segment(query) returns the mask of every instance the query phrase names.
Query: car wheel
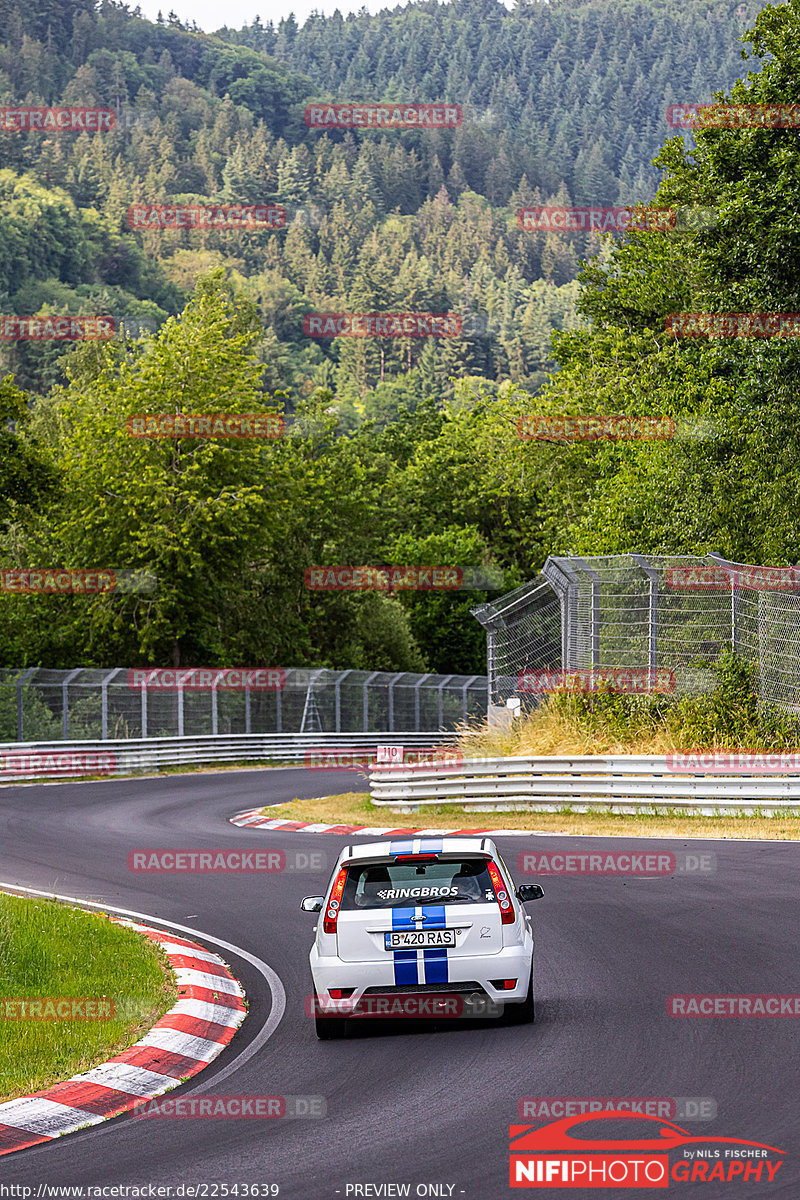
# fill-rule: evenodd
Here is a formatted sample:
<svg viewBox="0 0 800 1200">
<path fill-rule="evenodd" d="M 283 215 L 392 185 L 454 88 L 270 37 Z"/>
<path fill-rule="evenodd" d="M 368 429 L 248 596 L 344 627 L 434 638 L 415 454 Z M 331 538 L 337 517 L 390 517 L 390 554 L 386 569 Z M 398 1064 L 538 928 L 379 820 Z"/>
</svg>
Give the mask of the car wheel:
<svg viewBox="0 0 800 1200">
<path fill-rule="evenodd" d="M 531 974 L 526 999 L 521 1003 L 509 1004 L 506 1009 L 506 1022 L 513 1025 L 533 1023 L 535 1019 L 535 1009 L 533 985 L 533 967 L 531 967 Z"/>
</svg>

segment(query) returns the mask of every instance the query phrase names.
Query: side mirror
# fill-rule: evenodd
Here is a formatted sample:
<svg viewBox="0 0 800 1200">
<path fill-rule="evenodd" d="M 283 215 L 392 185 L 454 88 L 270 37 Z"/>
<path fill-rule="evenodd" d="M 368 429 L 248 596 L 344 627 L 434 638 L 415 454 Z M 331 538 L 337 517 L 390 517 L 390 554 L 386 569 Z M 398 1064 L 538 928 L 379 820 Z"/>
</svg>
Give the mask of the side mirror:
<svg viewBox="0 0 800 1200">
<path fill-rule="evenodd" d="M 544 897 L 544 891 L 540 884 L 524 884 L 517 888 L 516 895 L 523 902 L 535 900 Z"/>
<path fill-rule="evenodd" d="M 301 908 L 303 911 L 315 913 L 321 911 L 324 903 L 324 897 L 318 896 L 312 896 L 306 897 L 301 901 Z"/>
</svg>

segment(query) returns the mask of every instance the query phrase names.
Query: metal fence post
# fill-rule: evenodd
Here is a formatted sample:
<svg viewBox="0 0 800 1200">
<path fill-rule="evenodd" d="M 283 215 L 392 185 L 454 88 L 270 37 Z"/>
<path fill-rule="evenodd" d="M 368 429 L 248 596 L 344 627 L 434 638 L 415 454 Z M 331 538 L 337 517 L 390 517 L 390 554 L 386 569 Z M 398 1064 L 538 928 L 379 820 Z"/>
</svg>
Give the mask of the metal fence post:
<svg viewBox="0 0 800 1200">
<path fill-rule="evenodd" d="M 468 710 L 467 691 L 474 681 L 480 677 L 474 675 L 468 678 L 467 682 L 463 686 L 462 692 L 463 694 L 463 718 L 466 723 L 468 717 Z"/>
<path fill-rule="evenodd" d="M 143 679 L 141 686 L 141 737 L 145 739 L 148 735 L 148 702 L 146 681 Z"/>
<path fill-rule="evenodd" d="M 245 732 L 249 735 L 251 732 L 251 702 L 250 689 L 249 685 L 246 685 L 245 690 Z"/>
<path fill-rule="evenodd" d="M 392 677 L 388 685 L 388 714 L 389 732 L 394 732 L 394 688 L 396 681 L 402 677 L 403 673 L 395 673 Z"/>
<path fill-rule="evenodd" d="M 659 594 L 659 578 L 658 573 L 647 561 L 643 555 L 633 552 L 631 556 L 649 578 L 649 611 L 648 634 L 648 667 L 652 671 L 657 669 L 658 612 Z"/>
<path fill-rule="evenodd" d="M 351 668 L 342 672 L 336 672 L 335 689 L 335 732 L 341 732 L 341 686 L 345 678 L 353 672 Z"/>
<path fill-rule="evenodd" d="M 425 680 L 431 678 L 430 674 L 425 674 L 418 679 L 414 686 L 415 708 L 415 722 L 414 729 L 420 731 L 421 721 L 420 694 L 420 689 Z"/>
<path fill-rule="evenodd" d="M 29 668 L 16 680 L 17 730 L 17 741 L 22 742 L 24 739 L 23 685 L 36 673 L 37 668 Z"/>
<path fill-rule="evenodd" d="M 108 685 L 116 676 L 121 670 L 121 668 L 116 668 L 103 678 L 101 685 L 101 740 L 108 740 Z"/>
<path fill-rule="evenodd" d="M 734 571 L 731 576 L 731 647 L 735 654 L 740 649 L 742 640 L 739 635 L 741 623 L 740 615 L 742 604 L 742 596 L 739 584 L 739 573 Z M 761 623 L 761 610 L 759 606 L 759 626 Z M 760 662 L 762 656 L 759 654 Z"/>
<path fill-rule="evenodd" d="M 62 682 L 62 734 L 65 741 L 69 739 L 69 711 L 68 688 L 69 684 L 74 677 L 82 673 L 84 668 L 77 668 L 67 674 L 66 678 Z"/>
<path fill-rule="evenodd" d="M 572 560 L 577 567 L 591 577 L 591 605 L 590 628 L 590 667 L 594 670 L 600 663 L 600 641 L 601 623 L 600 600 L 600 577 L 598 573 L 585 559 L 576 556 Z M 577 606 L 578 586 L 576 581 L 575 587 L 576 611 L 577 617 Z M 576 662 L 576 666 L 585 665 Z"/>
<path fill-rule="evenodd" d="M 218 733 L 218 698 L 217 683 L 220 675 L 216 674 L 212 683 L 211 701 L 212 735 L 216 736 Z"/>
<path fill-rule="evenodd" d="M 577 605 L 579 590 L 577 577 L 568 560 L 562 556 L 557 558 L 550 556 L 545 563 L 541 573 L 544 578 L 557 593 L 561 602 L 562 667 L 565 671 L 582 664 L 576 662 L 577 622 Z"/>
<path fill-rule="evenodd" d="M 442 729 L 444 722 L 443 697 L 443 691 L 448 682 L 453 678 L 453 675 L 450 675 L 443 677 L 442 682 L 438 687 L 439 697 L 438 696 L 439 704 L 439 728 Z M 489 685 L 491 688 L 491 683 Z"/>
<path fill-rule="evenodd" d="M 559 598 L 561 613 L 561 638 L 562 644 L 561 649 L 562 663 L 562 667 L 565 672 L 568 668 L 570 651 L 570 617 L 569 588 L 559 594 Z"/>
<path fill-rule="evenodd" d="M 727 572 L 731 591 L 730 618 L 730 641 L 733 654 L 737 653 L 740 600 L 737 578 L 737 572 L 733 564 L 714 551 L 706 555 L 716 567 L 720 567 Z M 758 619 L 759 635 L 759 661 L 761 658 L 761 639 L 760 635 L 761 617 L 761 608 L 759 603 L 759 615 Z"/>
<path fill-rule="evenodd" d="M 363 732 L 368 732 L 369 719 L 368 696 L 368 687 L 370 683 L 380 672 L 376 671 L 370 674 L 364 682 L 363 687 Z"/>
<path fill-rule="evenodd" d="M 487 675 L 489 682 L 489 703 L 495 703 L 495 697 L 499 695 L 497 676 L 496 628 L 494 624 L 487 624 L 486 628 L 487 638 Z M 441 724 L 441 690 L 440 692 L 440 726 Z"/>
</svg>

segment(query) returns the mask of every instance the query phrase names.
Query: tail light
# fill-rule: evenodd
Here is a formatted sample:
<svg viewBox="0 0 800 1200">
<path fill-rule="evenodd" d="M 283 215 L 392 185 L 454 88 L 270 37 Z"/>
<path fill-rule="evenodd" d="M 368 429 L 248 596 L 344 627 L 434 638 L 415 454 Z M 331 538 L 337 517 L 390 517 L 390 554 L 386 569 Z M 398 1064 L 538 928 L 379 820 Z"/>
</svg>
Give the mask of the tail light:
<svg viewBox="0 0 800 1200">
<path fill-rule="evenodd" d="M 495 863 L 489 860 L 487 867 L 501 912 L 501 918 L 502 924 L 514 923 L 515 918 L 514 909 L 506 886 Z"/>
<path fill-rule="evenodd" d="M 347 867 L 341 867 L 338 873 L 327 904 L 323 921 L 323 929 L 325 933 L 336 933 L 338 913 L 340 908 L 341 899 L 347 875 Z"/>
</svg>

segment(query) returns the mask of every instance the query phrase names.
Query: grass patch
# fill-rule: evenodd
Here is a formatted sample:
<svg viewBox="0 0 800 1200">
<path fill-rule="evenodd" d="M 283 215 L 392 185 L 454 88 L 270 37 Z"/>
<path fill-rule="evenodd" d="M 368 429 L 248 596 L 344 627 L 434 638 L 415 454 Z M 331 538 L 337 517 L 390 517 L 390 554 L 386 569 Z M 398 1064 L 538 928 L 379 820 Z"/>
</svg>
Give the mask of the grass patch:
<svg viewBox="0 0 800 1200">
<path fill-rule="evenodd" d="M 374 806 L 366 793 L 346 793 L 319 799 L 296 799 L 290 803 L 264 808 L 262 814 L 277 820 L 424 828 L 501 828 L 530 829 L 580 835 L 611 835 L 692 838 L 741 838 L 791 840 L 800 840 L 800 817 L 770 817 L 748 816 L 714 817 L 687 815 L 681 812 L 666 810 L 663 815 L 614 814 L 601 812 L 577 813 L 566 807 L 545 812 L 529 811 L 481 812 L 457 806 L 435 805 L 421 807 L 410 813 L 394 807 Z"/>
<path fill-rule="evenodd" d="M 475 726 L 476 735 L 463 741 L 461 748 L 466 755 L 569 755 L 622 754 L 665 755 L 673 751 L 714 750 L 795 750 L 800 748 L 800 721 L 759 703 L 753 665 L 727 651 L 715 662 L 699 661 L 693 665 L 708 672 L 717 681 L 709 693 L 677 699 L 669 694 L 634 695 L 617 693 L 606 687 L 589 694 L 565 691 L 554 694 L 507 730 L 490 730 Z"/>
<path fill-rule="evenodd" d="M 112 923 L 107 917 L 73 908 L 53 900 L 23 898 L 0 893 L 0 998 L 107 997 L 117 1005 L 114 1019 L 83 1021 L 5 1019 L 0 1012 L 0 1101 L 36 1091 L 86 1070 L 130 1046 L 150 1028 L 176 1000 L 177 991 L 168 961 L 159 948 L 136 932 Z"/>
</svg>

